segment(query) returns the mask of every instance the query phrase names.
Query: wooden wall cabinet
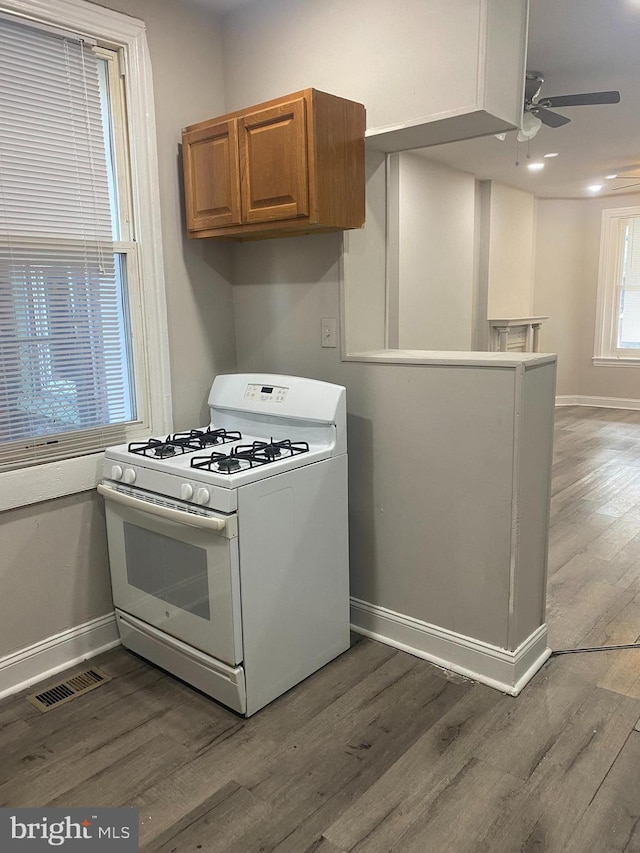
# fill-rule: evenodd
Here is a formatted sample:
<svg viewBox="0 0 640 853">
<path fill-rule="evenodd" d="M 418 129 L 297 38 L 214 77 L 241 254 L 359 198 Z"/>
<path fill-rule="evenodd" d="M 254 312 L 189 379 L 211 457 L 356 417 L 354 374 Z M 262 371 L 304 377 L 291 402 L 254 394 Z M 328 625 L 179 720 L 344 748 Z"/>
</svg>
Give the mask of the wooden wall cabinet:
<svg viewBox="0 0 640 853">
<path fill-rule="evenodd" d="M 364 224 L 365 206 L 364 134 L 365 128 L 365 108 L 360 104 L 312 89 L 306 90 L 190 126 L 183 131 L 182 138 L 186 216 L 189 237 L 211 237 L 241 240 L 358 228 Z"/>
</svg>

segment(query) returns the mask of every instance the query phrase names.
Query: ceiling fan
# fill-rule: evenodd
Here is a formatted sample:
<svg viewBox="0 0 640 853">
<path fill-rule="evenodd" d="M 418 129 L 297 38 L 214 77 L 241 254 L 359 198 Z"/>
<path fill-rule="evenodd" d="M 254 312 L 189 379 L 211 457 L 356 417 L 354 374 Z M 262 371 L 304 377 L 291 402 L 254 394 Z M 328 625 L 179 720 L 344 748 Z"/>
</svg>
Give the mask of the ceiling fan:
<svg viewBox="0 0 640 853">
<path fill-rule="evenodd" d="M 618 172 L 616 175 L 608 176 L 609 180 L 622 181 L 624 184 L 613 187 L 613 192 L 629 190 L 634 188 L 640 185 L 640 167 L 628 167 L 623 170 Z M 628 182 L 632 180 L 632 184 Z"/>
<path fill-rule="evenodd" d="M 539 98 L 540 93 L 545 77 L 538 71 L 526 71 L 525 92 L 522 124 L 517 137 L 519 142 L 524 142 L 533 138 L 537 133 L 543 124 L 550 127 L 557 128 L 569 123 L 571 119 L 552 111 L 556 108 L 602 104 L 614 104 L 620 102 L 620 93 L 616 91 L 592 92 Z"/>
</svg>

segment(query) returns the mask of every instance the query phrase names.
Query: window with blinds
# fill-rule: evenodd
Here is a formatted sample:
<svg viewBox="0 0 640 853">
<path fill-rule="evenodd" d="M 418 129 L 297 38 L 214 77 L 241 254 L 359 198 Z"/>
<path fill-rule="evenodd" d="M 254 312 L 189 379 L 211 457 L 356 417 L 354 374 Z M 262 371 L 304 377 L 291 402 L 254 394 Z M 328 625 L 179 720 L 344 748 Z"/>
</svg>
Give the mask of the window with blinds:
<svg viewBox="0 0 640 853">
<path fill-rule="evenodd" d="M 131 247 L 121 246 L 119 188 L 123 178 L 117 174 L 107 61 L 87 43 L 74 36 L 0 17 L 0 471 L 96 451 L 125 438 L 125 425 L 138 418 L 127 292 L 127 264 Z"/>
<path fill-rule="evenodd" d="M 640 216 L 635 216 L 621 221 L 621 239 L 619 249 L 620 272 L 618 286 L 617 343 L 618 349 L 640 349 Z"/>
</svg>

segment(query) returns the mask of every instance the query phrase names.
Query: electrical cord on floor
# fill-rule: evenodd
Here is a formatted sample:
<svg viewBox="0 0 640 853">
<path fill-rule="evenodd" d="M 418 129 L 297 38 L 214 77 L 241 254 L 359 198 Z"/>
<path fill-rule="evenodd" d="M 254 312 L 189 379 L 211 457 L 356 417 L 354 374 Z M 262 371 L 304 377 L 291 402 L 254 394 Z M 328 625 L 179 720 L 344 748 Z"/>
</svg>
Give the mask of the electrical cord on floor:
<svg viewBox="0 0 640 853">
<path fill-rule="evenodd" d="M 640 643 L 632 643 L 630 644 L 623 644 L 593 647 L 589 647 L 572 649 L 554 650 L 551 652 L 551 656 L 593 652 L 598 652 L 629 649 L 640 649 Z"/>
</svg>

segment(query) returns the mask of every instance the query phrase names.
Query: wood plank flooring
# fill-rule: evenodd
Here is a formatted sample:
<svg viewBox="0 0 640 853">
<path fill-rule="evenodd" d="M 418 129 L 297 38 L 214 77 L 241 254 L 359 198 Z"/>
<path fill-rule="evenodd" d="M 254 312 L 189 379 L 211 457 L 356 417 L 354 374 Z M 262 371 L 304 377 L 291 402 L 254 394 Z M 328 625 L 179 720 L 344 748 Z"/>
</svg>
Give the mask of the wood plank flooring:
<svg viewBox="0 0 640 853">
<path fill-rule="evenodd" d="M 640 851 L 640 649 L 554 656 L 517 699 L 444 672 L 423 661 L 375 642 L 355 637 L 351 650 L 247 721 L 120 648 L 95 660 L 113 677 L 108 684 L 44 715 L 18 695 L 0 703 L 0 806 L 134 806 L 140 810 L 141 850 L 181 853 L 475 853 Z M 634 642 L 640 637 L 640 412 L 573 408 L 558 410 L 552 505 L 548 620 L 553 648 Z"/>
</svg>

